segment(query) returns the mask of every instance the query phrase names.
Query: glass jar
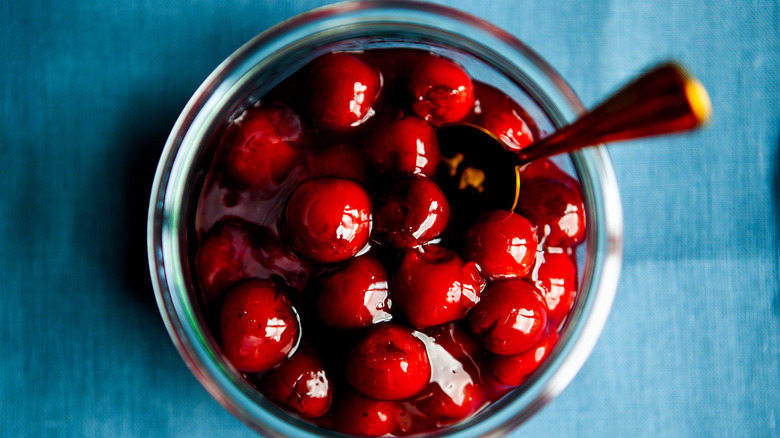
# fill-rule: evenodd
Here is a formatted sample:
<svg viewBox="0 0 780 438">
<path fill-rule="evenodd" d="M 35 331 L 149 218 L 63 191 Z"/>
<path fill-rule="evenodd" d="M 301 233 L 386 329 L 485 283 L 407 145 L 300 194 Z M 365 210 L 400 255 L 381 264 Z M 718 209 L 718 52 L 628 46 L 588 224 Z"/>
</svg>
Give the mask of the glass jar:
<svg viewBox="0 0 780 438">
<path fill-rule="evenodd" d="M 237 417 L 265 436 L 340 436 L 289 414 L 263 397 L 222 357 L 195 298 L 189 264 L 191 236 L 188 227 L 202 182 L 201 160 L 208 159 L 210 141 L 231 119 L 296 70 L 322 54 L 337 50 L 356 50 L 393 47 L 422 49 L 441 53 L 463 64 L 474 78 L 497 87 L 526 107 L 534 119 L 547 121 L 550 130 L 571 123 L 584 108 L 572 90 L 546 62 L 514 37 L 482 20 L 447 7 L 403 1 L 366 1 L 334 4 L 296 16 L 258 35 L 226 59 L 201 85 L 182 112 L 167 141 L 159 163 L 151 195 L 148 223 L 148 256 L 157 302 L 169 334 L 188 367 L 212 396 Z M 622 214 L 617 182 L 605 147 L 592 147 L 558 159 L 581 183 L 586 212 L 587 238 L 578 248 L 578 296 L 555 349 L 528 382 L 470 418 L 425 436 L 467 437 L 502 434 L 517 427 L 563 390 L 576 374 L 592 350 L 608 316 L 617 286 L 622 253 Z"/>
</svg>

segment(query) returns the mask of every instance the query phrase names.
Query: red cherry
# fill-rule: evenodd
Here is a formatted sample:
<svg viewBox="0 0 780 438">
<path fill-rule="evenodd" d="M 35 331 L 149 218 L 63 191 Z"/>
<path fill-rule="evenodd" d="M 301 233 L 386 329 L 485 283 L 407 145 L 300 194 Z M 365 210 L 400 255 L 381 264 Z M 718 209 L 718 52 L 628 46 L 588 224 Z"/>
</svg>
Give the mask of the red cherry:
<svg viewBox="0 0 780 438">
<path fill-rule="evenodd" d="M 349 261 L 335 270 L 325 275 L 321 282 L 322 288 L 316 299 L 318 314 L 322 323 L 333 328 L 352 329 L 364 328 L 376 323 L 388 321 L 393 318 L 390 312 L 390 303 L 387 274 L 381 263 L 370 255 L 363 255 Z"/>
<path fill-rule="evenodd" d="M 495 283 L 485 290 L 479 303 L 471 310 L 468 320 L 472 333 L 481 340 L 486 349 L 494 353 L 504 355 L 514 355 L 519 354 L 531 347 L 540 339 L 547 325 L 547 316 L 545 304 L 532 285 L 522 280 L 513 280 Z"/>
<path fill-rule="evenodd" d="M 288 108 L 280 104 L 272 104 L 249 109 L 231 125 L 223 140 L 222 146 L 226 151 L 226 166 L 228 173 L 239 180 L 266 194 L 271 194 L 287 177 L 302 157 L 302 151 L 299 145 L 294 144 L 302 137 L 302 126 L 298 115 Z"/>
<path fill-rule="evenodd" d="M 498 210 L 482 214 L 470 228 L 465 232 L 463 255 L 465 259 L 477 262 L 485 275 L 492 279 L 522 277 L 528 274 L 533 267 L 537 247 L 536 230 L 531 222 L 519 214 L 508 211 Z"/>
<path fill-rule="evenodd" d="M 453 421 L 463 419 L 476 412 L 486 401 L 486 396 L 480 384 L 468 379 L 469 380 L 447 382 L 446 387 L 436 383 L 430 384 L 423 396 L 418 397 L 413 404 L 417 409 L 426 415 L 447 421 Z"/>
<path fill-rule="evenodd" d="M 357 56 L 345 53 L 333 53 L 318 58 L 313 65 L 307 81 L 310 93 L 309 110 L 314 120 L 319 126 L 334 130 L 347 130 L 361 124 L 374 114 L 373 106 L 379 94 L 382 83 L 381 75 L 377 70 L 367 64 Z"/>
<path fill-rule="evenodd" d="M 246 281 L 233 286 L 227 293 L 220 314 L 220 324 L 222 339 L 222 348 L 225 355 L 235 368 L 242 372 L 258 373 L 270 370 L 291 354 L 297 346 L 300 334 L 300 322 L 296 311 L 283 292 L 267 281 Z"/>
<path fill-rule="evenodd" d="M 549 355 L 556 344 L 558 339 L 558 332 L 554 330 L 550 330 L 535 346 L 518 355 L 508 356 L 497 355 L 492 358 L 490 365 L 493 373 L 497 380 L 505 385 L 512 386 L 518 386 L 524 383 Z"/>
<path fill-rule="evenodd" d="M 458 121 L 466 116 L 472 109 L 474 105 L 474 86 L 471 79 L 464 69 L 455 62 L 435 55 L 431 55 L 420 62 L 414 67 L 409 79 L 409 88 L 412 98 L 412 108 L 415 113 L 427 121 L 436 124 Z"/>
<path fill-rule="evenodd" d="M 496 112 L 492 111 L 484 115 L 483 124 L 484 128 L 496 135 L 500 139 L 512 150 L 519 150 L 533 142 L 534 138 L 530 128 L 523 118 L 515 111 L 507 112 Z"/>
<path fill-rule="evenodd" d="M 439 236 L 445 229 L 449 220 L 449 205 L 444 195 L 437 185 L 430 179 L 420 176 L 395 179 L 389 192 L 380 198 L 379 206 L 375 214 L 375 230 L 373 235 L 374 239 L 396 249 L 407 249 L 426 243 Z"/>
<path fill-rule="evenodd" d="M 368 172 L 366 160 L 363 152 L 357 148 L 347 144 L 337 144 L 322 151 L 318 151 L 311 154 L 307 160 L 307 167 L 308 171 L 311 176 L 322 177 L 326 176 L 343 178 L 354 180 L 360 182 L 365 182 Z"/>
<path fill-rule="evenodd" d="M 484 354 L 482 349 L 466 330 L 453 322 L 429 328 L 424 331 L 426 343 L 433 368 L 431 383 L 421 396 L 417 397 L 414 402 L 416 408 L 427 415 L 441 420 L 450 421 L 464 418 L 478 410 L 485 401 L 485 395 L 481 385 L 481 367 L 478 363 Z"/>
<path fill-rule="evenodd" d="M 518 203 L 517 211 L 536 225 L 539 242 L 545 247 L 570 247 L 581 241 L 585 233 L 585 221 L 583 201 L 579 191 L 563 181 L 548 179 L 536 179 L 521 187 Z"/>
<path fill-rule="evenodd" d="M 247 271 L 257 264 L 252 251 L 251 238 L 241 221 L 222 221 L 210 231 L 199 245 L 196 255 L 195 264 L 198 279 L 207 303 L 217 302 L 225 292 L 226 288 L 238 281 L 249 277 Z"/>
<path fill-rule="evenodd" d="M 469 310 L 479 302 L 485 283 L 476 264 L 472 262 L 466 262 L 454 252 L 437 245 L 428 245 L 408 251 L 404 256 L 393 278 L 393 297 L 398 308 L 412 325 L 420 329 L 463 318 Z"/>
<path fill-rule="evenodd" d="M 394 117 L 383 117 L 373 128 L 367 141 L 368 145 L 367 153 L 371 161 L 380 173 L 417 173 L 433 177 L 440 161 L 440 152 L 436 134 L 432 127 L 422 119 L 413 115 L 398 114 Z"/>
<path fill-rule="evenodd" d="M 431 366 L 424 343 L 414 335 L 410 329 L 391 323 L 387 323 L 373 328 L 359 341 L 348 357 L 345 371 L 347 380 L 357 391 L 368 397 L 383 400 L 400 400 L 414 396 L 421 392 L 428 384 L 431 376 Z"/>
<path fill-rule="evenodd" d="M 243 279 L 253 278 L 279 281 L 290 287 L 299 291 L 305 286 L 309 275 L 309 267 L 283 246 L 277 235 L 269 229 L 237 218 L 228 218 L 217 223 L 203 239 L 198 248 L 195 260 L 195 268 L 200 285 L 204 293 L 207 303 L 215 303 L 220 299 L 228 287 Z"/>
<path fill-rule="evenodd" d="M 397 426 L 399 417 L 404 410 L 398 402 L 377 400 L 365 397 L 350 390 L 342 397 L 334 408 L 335 428 L 344 433 L 361 436 L 376 437 L 393 433 Z"/>
<path fill-rule="evenodd" d="M 532 273 L 531 278 L 544 298 L 551 327 L 557 327 L 569 313 L 574 301 L 576 290 L 576 269 L 570 255 L 565 252 L 553 252 L 549 250 L 538 255 L 538 268 Z"/>
<path fill-rule="evenodd" d="M 311 347 L 305 347 L 300 349 L 276 369 L 261 378 L 260 385 L 265 395 L 278 403 L 291 409 L 308 418 L 316 418 L 325 414 L 330 406 L 332 398 L 332 387 L 327 373 L 322 363 Z"/>
<path fill-rule="evenodd" d="M 329 263 L 347 260 L 364 248 L 368 242 L 371 227 L 372 215 L 371 202 L 367 193 L 359 184 L 349 180 L 328 177 L 308 180 L 299 185 L 289 198 L 284 215 L 286 223 L 286 233 L 291 247 L 301 255 L 316 262 Z"/>
<path fill-rule="evenodd" d="M 520 105 L 499 90 L 484 84 L 475 84 L 475 94 L 480 112 L 477 123 L 501 139 L 510 150 L 519 150 L 533 142 L 537 135 L 537 129 L 533 120 Z"/>
</svg>

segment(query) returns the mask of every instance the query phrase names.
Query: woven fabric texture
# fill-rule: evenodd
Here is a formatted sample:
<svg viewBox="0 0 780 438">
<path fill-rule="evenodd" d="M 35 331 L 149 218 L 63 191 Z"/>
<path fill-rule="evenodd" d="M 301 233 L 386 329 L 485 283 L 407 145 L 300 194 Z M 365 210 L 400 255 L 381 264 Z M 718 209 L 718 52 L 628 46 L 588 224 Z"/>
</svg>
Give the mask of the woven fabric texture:
<svg viewBox="0 0 780 438">
<path fill-rule="evenodd" d="M 186 368 L 168 337 L 154 302 L 145 254 L 146 211 L 153 172 L 167 134 L 191 94 L 220 61 L 253 36 L 284 19 L 324 3 L 320 0 L 268 1 L 198 1 L 86 0 L 68 2 L 0 1 L 0 159 L 2 163 L 0 199 L 0 437 L 159 437 L 256 436 L 208 395 Z M 682 60 L 702 81 L 711 95 L 715 115 L 709 128 L 696 133 L 610 146 L 623 200 L 625 223 L 625 252 L 622 276 L 612 313 L 593 354 L 568 388 L 513 436 L 585 436 L 752 437 L 780 435 L 780 276 L 779 256 L 780 5 L 777 1 L 681 0 L 586 0 L 574 2 L 460 0 L 446 3 L 484 18 L 518 37 L 548 60 L 591 107 L 650 64 L 669 58 Z"/>
</svg>

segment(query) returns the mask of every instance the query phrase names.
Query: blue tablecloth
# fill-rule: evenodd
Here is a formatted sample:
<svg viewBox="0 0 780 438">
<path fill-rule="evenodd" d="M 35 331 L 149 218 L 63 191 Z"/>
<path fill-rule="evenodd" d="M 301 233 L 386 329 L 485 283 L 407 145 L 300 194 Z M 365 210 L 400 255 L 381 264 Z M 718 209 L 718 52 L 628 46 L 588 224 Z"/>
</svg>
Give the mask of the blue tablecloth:
<svg viewBox="0 0 780 438">
<path fill-rule="evenodd" d="M 34 0 L 0 2 L 0 208 L 0 437 L 254 436 L 253 432 L 223 410 L 191 376 L 168 338 L 153 300 L 145 256 L 145 219 L 150 182 L 159 153 L 175 118 L 198 85 L 218 63 L 249 38 L 285 18 L 325 2 L 318 0 L 288 2 L 88 0 L 67 3 Z M 621 189 L 625 216 L 625 262 L 614 309 L 595 351 L 568 389 L 517 432 L 516 436 L 777 436 L 780 418 L 779 157 L 777 152 L 780 123 L 780 7 L 777 1 L 683 0 L 636 1 L 594 0 L 572 2 L 459 0 L 450 4 L 484 18 L 518 36 L 550 61 L 590 107 L 652 62 L 672 57 L 684 61 L 701 79 L 713 98 L 714 118 L 710 128 L 697 133 L 610 147 Z"/>
</svg>

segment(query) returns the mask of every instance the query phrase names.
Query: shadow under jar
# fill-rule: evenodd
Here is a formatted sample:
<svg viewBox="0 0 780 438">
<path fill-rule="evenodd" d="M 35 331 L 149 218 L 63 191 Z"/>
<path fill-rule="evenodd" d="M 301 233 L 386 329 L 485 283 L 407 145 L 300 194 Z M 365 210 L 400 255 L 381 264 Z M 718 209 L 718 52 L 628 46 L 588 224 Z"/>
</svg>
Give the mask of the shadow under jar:
<svg viewBox="0 0 780 438">
<path fill-rule="evenodd" d="M 213 159 L 220 160 L 219 143 L 230 125 L 259 102 L 267 102 L 267 94 L 316 59 L 331 52 L 364 52 L 404 49 L 436 54 L 460 64 L 476 82 L 500 91 L 521 106 L 536 125 L 536 135 L 544 135 L 574 120 L 584 109 L 572 90 L 543 60 L 515 38 L 485 22 L 455 10 L 435 5 L 399 1 L 342 3 L 313 10 L 286 21 L 257 36 L 225 60 L 196 91 L 176 123 L 163 152 L 153 186 L 148 223 L 148 256 L 158 305 L 171 338 L 191 371 L 214 398 L 242 421 L 267 436 L 338 436 L 342 435 L 278 406 L 259 391 L 255 379 L 237 370 L 222 352 L 218 316 L 205 289 L 195 272 L 198 243 L 215 225 L 203 213 Z M 585 211 L 586 236 L 573 250 L 576 268 L 576 297 L 559 330 L 558 340 L 543 362 L 522 384 L 465 419 L 422 433 L 426 436 L 499 436 L 517 427 L 559 393 L 573 378 L 593 348 L 607 318 L 617 285 L 622 251 L 622 216 L 619 195 L 610 160 L 604 147 L 592 147 L 553 160 L 579 183 Z M 233 216 L 280 217 L 285 204 L 261 194 L 252 200 L 219 200 Z M 287 270 L 287 286 L 294 302 L 318 273 L 318 269 Z M 251 224 L 264 229 L 252 233 L 254 239 L 273 242 L 269 251 L 278 250 L 286 244 L 275 236 L 280 232 L 274 220 L 265 225 Z M 287 340 L 290 351 L 309 351 L 305 334 Z M 267 293 L 258 305 L 265 308 L 275 302 Z M 268 284 L 250 285 L 242 282 L 241 289 L 264 289 Z M 243 221 L 237 220 L 232 229 L 240 234 Z M 281 184 L 291 184 L 289 175 L 280 176 Z M 247 213 L 245 205 L 252 205 L 253 211 Z"/>
</svg>

